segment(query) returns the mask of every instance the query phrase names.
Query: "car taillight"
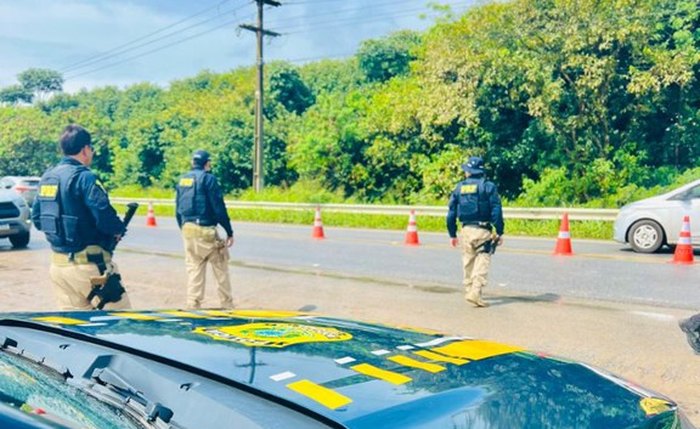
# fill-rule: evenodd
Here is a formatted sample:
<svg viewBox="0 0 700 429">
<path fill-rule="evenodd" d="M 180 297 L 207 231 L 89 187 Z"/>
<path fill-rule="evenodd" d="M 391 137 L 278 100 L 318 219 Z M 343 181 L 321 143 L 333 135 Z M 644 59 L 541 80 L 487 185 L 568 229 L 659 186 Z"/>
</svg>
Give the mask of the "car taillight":
<svg viewBox="0 0 700 429">
<path fill-rule="evenodd" d="M 30 191 L 31 189 L 30 187 L 18 185 L 14 189 L 18 192 L 22 193 Z"/>
</svg>

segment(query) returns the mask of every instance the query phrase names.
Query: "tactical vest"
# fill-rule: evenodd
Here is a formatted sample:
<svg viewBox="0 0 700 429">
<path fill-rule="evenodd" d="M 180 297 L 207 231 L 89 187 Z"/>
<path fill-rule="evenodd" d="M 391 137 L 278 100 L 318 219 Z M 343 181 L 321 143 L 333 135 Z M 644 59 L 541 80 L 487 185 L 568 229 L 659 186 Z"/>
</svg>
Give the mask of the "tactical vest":
<svg viewBox="0 0 700 429">
<path fill-rule="evenodd" d="M 45 234 L 54 251 L 65 253 L 78 252 L 82 250 L 88 245 L 99 243 L 99 237 L 94 222 L 88 222 L 92 217 L 86 206 L 71 194 L 71 187 L 76 177 L 82 172 L 87 170 L 86 166 L 69 164 L 61 164 L 42 175 L 39 186 L 38 197 L 40 204 L 40 221 L 41 229 Z"/>
<path fill-rule="evenodd" d="M 479 222 L 488 222 L 491 218 L 488 195 L 485 188 L 485 178 L 469 178 L 459 183 L 457 187 L 456 191 L 459 196 L 458 213 L 458 218 L 462 223 Z"/>
<path fill-rule="evenodd" d="M 178 183 L 178 191 L 177 212 L 182 218 L 183 222 L 191 222 L 203 225 L 211 225 L 215 224 L 210 212 L 207 208 L 206 192 L 204 188 L 204 180 L 206 172 L 200 169 L 194 169 L 181 177 Z"/>
</svg>

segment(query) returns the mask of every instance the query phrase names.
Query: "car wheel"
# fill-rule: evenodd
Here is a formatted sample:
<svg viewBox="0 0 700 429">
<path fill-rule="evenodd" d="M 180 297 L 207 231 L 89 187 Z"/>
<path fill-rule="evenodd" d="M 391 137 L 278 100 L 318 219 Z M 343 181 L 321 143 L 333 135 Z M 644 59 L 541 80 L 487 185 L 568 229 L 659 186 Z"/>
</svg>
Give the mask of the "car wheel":
<svg viewBox="0 0 700 429">
<path fill-rule="evenodd" d="M 640 253 L 654 253 L 663 245 L 664 235 L 662 228 L 658 223 L 650 220 L 642 220 L 634 223 L 630 229 L 628 235 L 628 241 L 633 250 Z"/>
<path fill-rule="evenodd" d="M 11 243 L 14 248 L 26 248 L 30 240 L 30 233 L 28 232 L 10 236 L 9 239 Z"/>
</svg>

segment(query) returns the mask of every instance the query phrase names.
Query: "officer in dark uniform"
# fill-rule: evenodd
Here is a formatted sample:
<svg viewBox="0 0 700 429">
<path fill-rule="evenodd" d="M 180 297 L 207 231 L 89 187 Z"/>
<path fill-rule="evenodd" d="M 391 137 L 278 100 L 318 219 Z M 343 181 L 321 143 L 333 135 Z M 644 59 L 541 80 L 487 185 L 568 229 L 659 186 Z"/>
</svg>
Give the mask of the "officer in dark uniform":
<svg viewBox="0 0 700 429">
<path fill-rule="evenodd" d="M 468 302 L 477 307 L 488 307 L 487 303 L 481 299 L 482 289 L 486 286 L 491 256 L 496 246 L 502 244 L 503 240 L 504 224 L 501 201 L 495 184 L 485 179 L 484 174 L 484 163 L 481 157 L 473 156 L 462 166 L 466 179 L 457 184 L 449 199 L 446 222 L 452 248 L 461 243 L 463 254 L 463 282 L 466 294 L 465 298 Z M 462 226 L 459 240 L 457 236 L 457 223 L 458 219 Z"/>
<path fill-rule="evenodd" d="M 187 296 L 187 308 L 199 309 L 204 298 L 206 274 L 206 264 L 210 261 L 218 286 L 218 295 L 221 308 L 233 308 L 228 264 L 229 256 L 228 250 L 234 243 L 232 226 L 224 203 L 223 194 L 215 177 L 210 173 L 211 162 L 209 153 L 203 150 L 195 150 L 192 159 L 192 170 L 182 176 L 177 184 L 176 207 L 176 220 L 182 231 L 185 253 L 186 267 L 188 275 Z M 227 235 L 227 239 L 221 239 L 216 230 L 217 224 L 222 226 Z"/>
<path fill-rule="evenodd" d="M 94 155 L 90 134 L 83 128 L 77 125 L 69 125 L 64 130 L 59 141 L 64 156 L 58 165 L 44 173 L 40 182 L 38 194 L 32 209 L 32 220 L 37 229 L 43 231 L 53 251 L 50 274 L 60 308 L 64 310 L 93 310 L 101 301 L 106 302 L 105 309 L 115 309 L 130 308 L 130 301 L 120 282 L 116 283 L 117 289 L 108 300 L 93 293 L 92 279 L 105 275 L 118 276 L 118 268 L 112 260 L 112 250 L 125 232 L 125 227 L 110 204 L 106 191 L 89 167 Z"/>
<path fill-rule="evenodd" d="M 700 355 L 700 313 L 697 314 L 679 322 L 679 326 L 684 333 L 686 334 L 687 340 L 689 344 L 696 354 Z"/>
</svg>

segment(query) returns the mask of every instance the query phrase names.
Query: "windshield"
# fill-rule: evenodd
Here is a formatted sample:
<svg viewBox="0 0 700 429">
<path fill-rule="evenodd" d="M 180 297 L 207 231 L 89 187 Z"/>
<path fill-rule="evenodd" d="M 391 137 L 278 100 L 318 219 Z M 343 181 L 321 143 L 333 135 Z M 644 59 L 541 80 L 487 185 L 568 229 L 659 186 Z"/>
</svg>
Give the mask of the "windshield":
<svg viewBox="0 0 700 429">
<path fill-rule="evenodd" d="M 124 429 L 141 428 L 137 424 L 129 419 L 117 409 L 97 401 L 64 381 L 63 377 L 24 358 L 0 350 L 0 402 L 25 412 L 41 416 L 48 421 L 60 424 L 67 427 L 105 429 Z"/>
</svg>

